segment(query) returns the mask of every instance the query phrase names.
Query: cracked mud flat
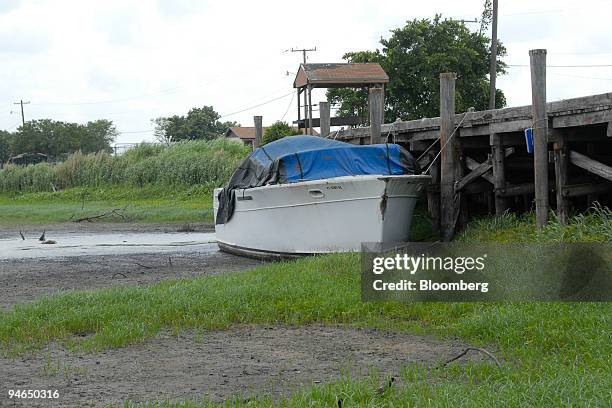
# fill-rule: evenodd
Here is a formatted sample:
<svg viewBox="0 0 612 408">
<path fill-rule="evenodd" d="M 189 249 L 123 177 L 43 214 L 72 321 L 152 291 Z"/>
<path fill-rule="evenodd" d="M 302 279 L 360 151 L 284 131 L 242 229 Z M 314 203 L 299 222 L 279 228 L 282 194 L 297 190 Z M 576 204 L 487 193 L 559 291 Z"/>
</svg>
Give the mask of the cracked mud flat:
<svg viewBox="0 0 612 408">
<path fill-rule="evenodd" d="M 17 227 L 3 227 L 0 231 L 0 253 L 5 253 L 5 257 L 0 257 L 0 310 L 7 310 L 14 304 L 32 301 L 39 297 L 69 290 L 83 290 L 118 286 L 151 284 L 162 280 L 184 278 L 243 270 L 260 265 L 261 261 L 235 256 L 220 252 L 216 244 L 210 242 L 211 231 L 209 225 L 189 224 L 193 232 L 179 233 L 176 229 L 182 229 L 183 225 L 152 224 L 60 224 L 46 228 L 46 238 L 58 241 L 53 245 L 43 245 L 37 240 L 44 227 L 27 227 L 22 230 L 28 240 L 22 241 Z M 186 240 L 195 241 L 182 246 L 176 244 Z M 150 240 L 158 246 L 145 245 Z M 108 245 L 109 240 L 121 245 Z M 94 244 L 99 236 L 99 245 Z"/>
<path fill-rule="evenodd" d="M 132 401 L 197 399 L 205 396 L 217 401 L 239 394 L 245 397 L 270 393 L 274 397 L 289 395 L 301 386 L 337 379 L 344 373 L 363 377 L 373 370 L 380 374 L 398 376 L 403 365 L 414 362 L 436 364 L 460 353 L 466 347 L 463 343 L 436 340 L 432 338 L 367 329 L 321 326 L 306 326 L 297 328 L 248 326 L 239 326 L 226 331 L 204 332 L 185 332 L 178 336 L 163 335 L 143 343 L 124 348 L 86 354 L 68 352 L 55 345 L 33 355 L 9 359 L 0 359 L 0 383 L 3 387 L 0 406 L 32 406 L 33 401 L 17 402 L 6 399 L 7 389 L 57 389 L 61 397 L 57 400 L 36 401 L 41 406 L 67 407 L 78 406 L 104 406 L 111 403 L 119 405 L 126 400 Z M 480 360 L 480 355 L 467 357 Z"/>
</svg>

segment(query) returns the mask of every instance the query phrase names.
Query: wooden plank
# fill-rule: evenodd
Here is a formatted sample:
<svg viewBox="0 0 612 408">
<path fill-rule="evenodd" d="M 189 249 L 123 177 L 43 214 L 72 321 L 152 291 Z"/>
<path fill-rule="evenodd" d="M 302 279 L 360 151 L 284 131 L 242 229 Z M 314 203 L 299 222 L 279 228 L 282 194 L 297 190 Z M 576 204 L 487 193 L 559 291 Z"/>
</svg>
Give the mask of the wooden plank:
<svg viewBox="0 0 612 408">
<path fill-rule="evenodd" d="M 574 151 L 569 151 L 569 158 L 571 163 L 601 177 L 602 177 L 612 182 L 612 167 L 608 166 L 604 164 L 594 160 L 586 156 Z"/>
<path fill-rule="evenodd" d="M 324 101 L 319 103 L 320 125 L 319 124 L 320 130 L 320 137 L 329 137 L 331 123 L 330 116 L 330 105 L 328 101 Z"/>
<path fill-rule="evenodd" d="M 508 133 L 513 132 L 523 132 L 523 130 L 532 126 L 532 119 L 523 119 L 521 120 L 515 120 L 503 122 L 489 124 L 489 133 L 492 134 Z"/>
<path fill-rule="evenodd" d="M 440 135 L 441 157 L 441 181 L 440 185 L 441 217 L 441 241 L 446 242 L 451 241 L 454 235 L 455 229 L 456 213 L 458 206 L 455 200 L 456 163 L 458 160 L 455 139 L 451 137 L 454 129 L 455 97 L 455 89 L 456 73 L 440 73 Z"/>
<path fill-rule="evenodd" d="M 455 191 L 460 191 L 470 183 L 480 177 L 485 173 L 491 170 L 492 166 L 489 161 L 485 161 L 479 165 L 473 170 L 465 176 L 460 180 L 456 182 L 455 187 Z"/>
<path fill-rule="evenodd" d="M 566 225 L 568 221 L 569 213 L 569 202 L 563 193 L 564 189 L 567 184 L 568 176 L 567 153 L 567 145 L 563 136 L 563 132 L 558 129 L 554 129 L 556 141 L 554 144 L 554 159 L 555 167 L 556 189 L 557 212 L 560 223 Z"/>
<path fill-rule="evenodd" d="M 572 197 L 583 196 L 591 194 L 606 193 L 612 191 L 612 183 L 606 182 L 602 182 L 598 183 L 586 183 L 570 185 L 566 185 L 563 189 L 562 193 L 564 197 Z"/>
<path fill-rule="evenodd" d="M 574 127 L 590 125 L 600 123 L 609 123 L 612 119 L 612 110 L 599 110 L 599 111 L 579 113 L 554 117 L 552 122 L 554 128 Z"/>
<path fill-rule="evenodd" d="M 259 147 L 262 143 L 263 133 L 262 120 L 262 116 L 254 116 L 255 135 L 255 139 L 253 145 L 254 149 Z"/>
<path fill-rule="evenodd" d="M 531 194 L 535 192 L 535 187 L 534 183 L 524 183 L 526 184 L 507 185 L 499 191 L 502 196 L 505 197 L 519 196 L 527 194 Z"/>
<path fill-rule="evenodd" d="M 427 193 L 428 210 L 432 223 L 432 232 L 436 234 L 440 232 L 440 161 L 436 160 L 429 170 L 429 173 L 432 178 L 430 185 L 428 186 Z M 428 153 L 429 161 L 432 162 L 437 154 L 437 151 L 433 150 Z"/>
<path fill-rule="evenodd" d="M 471 170 L 475 170 L 482 164 L 469 157 L 466 157 L 465 160 L 466 167 Z M 487 172 L 483 174 L 482 173 L 481 177 L 489 182 L 489 183 L 494 184 L 494 182 L 493 175 L 489 172 Z"/>
<path fill-rule="evenodd" d="M 501 215 L 508 209 L 507 200 L 498 192 L 506 186 L 505 173 L 505 156 L 503 153 L 503 141 L 504 137 L 500 134 L 495 133 L 491 135 L 492 164 L 493 182 L 495 190 L 495 209 L 496 215 Z"/>
<path fill-rule="evenodd" d="M 532 99 L 533 137 L 534 145 L 534 171 L 535 189 L 536 221 L 537 227 L 541 228 L 548 223 L 549 209 L 548 182 L 548 121 L 546 99 L 546 50 L 542 49 L 534 49 L 529 52 L 530 57 L 531 77 Z"/>
<path fill-rule="evenodd" d="M 313 125 L 312 94 L 312 85 L 309 84 L 307 87 L 308 99 L 308 126 L 307 128 L 310 135 L 314 134 L 313 129 Z"/>
<path fill-rule="evenodd" d="M 350 116 L 346 117 L 331 117 L 330 122 L 331 126 L 354 126 L 363 124 L 363 119 L 358 116 Z M 298 126 L 298 128 L 305 128 L 308 123 L 303 119 L 293 121 L 293 124 Z M 320 127 L 320 118 L 313 118 L 313 127 Z M 351 134 L 346 137 L 357 137 L 357 135 L 354 136 Z M 359 129 L 364 129 L 363 127 Z"/>
<path fill-rule="evenodd" d="M 370 144 L 376 144 L 381 142 L 381 126 L 383 122 L 383 117 L 382 113 L 383 109 L 382 105 L 383 101 L 383 89 L 379 87 L 369 87 L 369 99 L 370 137 Z"/>
</svg>

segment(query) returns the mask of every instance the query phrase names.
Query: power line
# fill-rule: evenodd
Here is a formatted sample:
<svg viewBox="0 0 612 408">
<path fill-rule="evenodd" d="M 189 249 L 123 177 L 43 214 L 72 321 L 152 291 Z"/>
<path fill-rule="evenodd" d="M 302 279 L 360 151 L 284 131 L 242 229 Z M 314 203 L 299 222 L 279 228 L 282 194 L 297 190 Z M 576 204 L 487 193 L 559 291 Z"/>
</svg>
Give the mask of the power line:
<svg viewBox="0 0 612 408">
<path fill-rule="evenodd" d="M 612 67 L 612 64 L 594 64 L 588 65 L 547 65 L 547 68 L 593 68 Z M 506 64 L 507 67 L 528 67 L 531 65 L 527 64 Z"/>
<path fill-rule="evenodd" d="M 550 73 L 550 75 L 564 77 L 576 78 L 585 79 L 599 80 L 612 81 L 612 78 L 591 77 L 586 76 L 570 75 L 566 74 L 562 74 Z"/>
<path fill-rule="evenodd" d="M 248 107 L 237 111 L 225 114 L 220 117 L 220 119 L 250 110 L 267 104 L 284 98 L 290 95 L 294 94 L 293 90 L 292 92 L 286 94 L 267 101 L 251 106 Z"/>
<path fill-rule="evenodd" d="M 289 111 L 291 107 L 295 96 L 295 92 L 292 92 L 292 97 L 287 108 L 285 112 L 281 118 L 281 121 L 283 121 Z"/>
</svg>

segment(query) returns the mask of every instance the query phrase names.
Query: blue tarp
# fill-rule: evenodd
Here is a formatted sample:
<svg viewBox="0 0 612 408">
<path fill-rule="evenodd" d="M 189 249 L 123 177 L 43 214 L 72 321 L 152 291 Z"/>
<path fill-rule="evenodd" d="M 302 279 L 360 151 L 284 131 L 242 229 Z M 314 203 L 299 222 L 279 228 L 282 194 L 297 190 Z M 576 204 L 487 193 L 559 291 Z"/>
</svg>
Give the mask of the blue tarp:
<svg viewBox="0 0 612 408">
<path fill-rule="evenodd" d="M 253 151 L 241 164 L 219 196 L 219 208 L 216 220 L 217 224 L 228 222 L 233 213 L 234 199 L 234 190 L 250 188 L 270 184 L 294 183 L 301 181 L 316 180 L 344 176 L 367 175 L 389 175 L 418 174 L 420 171 L 416 162 L 409 152 L 397 144 L 356 145 L 315 136 L 300 135 L 287 137 L 270 143 Z"/>
<path fill-rule="evenodd" d="M 341 176 L 360 175 L 393 175 L 410 174 L 405 167 L 413 163 L 402 163 L 402 150 L 399 145 L 393 144 L 366 145 L 360 146 L 314 136 L 291 136 L 268 144 L 254 151 L 250 158 L 265 167 L 270 166 L 276 161 L 281 163 L 278 181 L 291 183 L 306 180 L 315 180 Z"/>
</svg>

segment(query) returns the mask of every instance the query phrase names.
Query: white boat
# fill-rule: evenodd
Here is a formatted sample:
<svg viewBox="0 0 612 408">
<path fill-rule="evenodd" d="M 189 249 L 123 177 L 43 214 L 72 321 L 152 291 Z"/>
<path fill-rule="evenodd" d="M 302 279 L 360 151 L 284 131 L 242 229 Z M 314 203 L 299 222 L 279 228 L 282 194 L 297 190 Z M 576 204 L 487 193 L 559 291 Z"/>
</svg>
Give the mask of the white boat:
<svg viewBox="0 0 612 408">
<path fill-rule="evenodd" d="M 294 256 L 334 252 L 359 251 L 362 242 L 403 242 L 409 240 L 409 234 L 414 207 L 420 194 L 431 176 L 419 175 L 380 176 L 366 175 L 362 176 L 349 176 L 288 184 L 280 184 L 237 190 L 234 214 L 229 223 L 216 225 L 216 237 L 219 247 L 224 251 L 251 256 Z M 218 195 L 221 189 L 216 189 L 214 196 L 214 211 L 216 215 L 219 206 Z"/>
<path fill-rule="evenodd" d="M 225 251 L 253 257 L 287 257 L 336 252 L 359 251 L 363 242 L 403 242 L 408 240 L 413 211 L 418 198 L 430 180 L 430 176 L 424 175 L 402 174 L 413 169 L 414 159 L 397 145 L 352 146 L 344 143 L 303 136 L 295 136 L 289 141 L 280 141 L 253 153 L 243 162 L 230 181 L 231 190 L 215 189 L 213 203 L 215 218 L 216 239 L 220 248 Z M 332 176 L 346 173 L 351 175 Z M 250 186 L 257 181 L 260 185 Z"/>
</svg>

